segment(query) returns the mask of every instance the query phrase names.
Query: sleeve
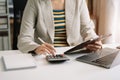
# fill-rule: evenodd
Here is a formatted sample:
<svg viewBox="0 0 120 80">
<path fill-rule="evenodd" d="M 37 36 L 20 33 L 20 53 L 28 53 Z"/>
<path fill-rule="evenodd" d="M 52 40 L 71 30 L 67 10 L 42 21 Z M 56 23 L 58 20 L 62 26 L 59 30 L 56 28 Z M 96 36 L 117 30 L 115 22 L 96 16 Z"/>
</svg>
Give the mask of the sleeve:
<svg viewBox="0 0 120 80">
<path fill-rule="evenodd" d="M 35 42 L 34 41 L 34 30 L 35 22 L 37 15 L 37 11 L 36 2 L 38 1 L 34 0 L 28 0 L 28 1 L 25 8 L 22 19 L 20 33 L 18 37 L 18 44 L 17 45 L 19 50 L 26 53 L 27 52 L 32 51 L 38 47 L 39 46 L 41 46 Z"/>
<path fill-rule="evenodd" d="M 89 13 L 86 2 L 84 1 L 86 0 L 82 0 L 81 7 L 81 12 L 80 17 L 81 23 L 80 21 L 81 25 L 81 35 L 85 41 L 91 39 L 91 38 L 95 38 L 98 37 L 94 30 L 95 25 L 94 24 L 92 20 L 91 21 Z"/>
</svg>

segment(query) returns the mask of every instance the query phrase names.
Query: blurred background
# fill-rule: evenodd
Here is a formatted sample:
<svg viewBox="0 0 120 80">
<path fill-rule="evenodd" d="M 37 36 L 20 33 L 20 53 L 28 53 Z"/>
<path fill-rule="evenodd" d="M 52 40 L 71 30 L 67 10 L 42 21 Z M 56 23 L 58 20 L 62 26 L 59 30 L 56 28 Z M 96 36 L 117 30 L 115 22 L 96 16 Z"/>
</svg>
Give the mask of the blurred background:
<svg viewBox="0 0 120 80">
<path fill-rule="evenodd" d="M 113 35 L 102 42 L 104 43 L 119 43 L 120 45 L 120 36 L 119 38 L 120 30 L 120 14 L 119 16 L 120 11 L 119 6 L 120 8 L 120 0 L 86 0 L 90 14 L 91 19 L 94 21 L 95 25 L 95 30 L 98 35 L 111 34 Z M 0 0 L 0 50 L 16 50 L 17 48 L 17 38 L 19 34 L 21 21 L 23 13 L 27 0 Z"/>
</svg>

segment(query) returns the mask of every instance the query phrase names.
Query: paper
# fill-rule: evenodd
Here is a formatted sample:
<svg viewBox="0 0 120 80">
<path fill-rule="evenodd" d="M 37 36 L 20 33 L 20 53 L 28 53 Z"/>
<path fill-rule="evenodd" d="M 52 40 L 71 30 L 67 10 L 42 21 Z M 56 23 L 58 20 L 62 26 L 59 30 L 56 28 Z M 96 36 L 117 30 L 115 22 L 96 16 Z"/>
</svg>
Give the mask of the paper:
<svg viewBox="0 0 120 80">
<path fill-rule="evenodd" d="M 23 69 L 32 68 L 36 67 L 36 63 L 34 57 L 30 54 L 13 54 L 15 55 L 11 54 L 13 55 L 6 55 L 2 56 L 4 65 L 5 66 L 5 70 L 12 70 Z"/>
</svg>

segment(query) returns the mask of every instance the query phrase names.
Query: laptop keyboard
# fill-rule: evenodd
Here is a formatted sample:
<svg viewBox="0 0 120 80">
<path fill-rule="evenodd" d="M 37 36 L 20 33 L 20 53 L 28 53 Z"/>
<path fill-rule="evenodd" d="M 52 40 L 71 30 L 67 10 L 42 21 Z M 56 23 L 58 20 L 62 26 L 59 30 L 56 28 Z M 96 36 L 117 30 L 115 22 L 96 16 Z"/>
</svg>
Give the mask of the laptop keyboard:
<svg viewBox="0 0 120 80">
<path fill-rule="evenodd" d="M 76 59 L 80 59 L 88 61 L 93 61 L 99 58 L 99 55 L 95 53 L 90 53 L 87 55 L 85 55 L 81 57 L 81 56 Z"/>
<path fill-rule="evenodd" d="M 111 64 L 114 60 L 118 53 L 112 53 L 114 54 L 110 54 L 101 58 L 97 59 L 91 62 L 99 63 L 100 64 L 107 65 Z"/>
</svg>

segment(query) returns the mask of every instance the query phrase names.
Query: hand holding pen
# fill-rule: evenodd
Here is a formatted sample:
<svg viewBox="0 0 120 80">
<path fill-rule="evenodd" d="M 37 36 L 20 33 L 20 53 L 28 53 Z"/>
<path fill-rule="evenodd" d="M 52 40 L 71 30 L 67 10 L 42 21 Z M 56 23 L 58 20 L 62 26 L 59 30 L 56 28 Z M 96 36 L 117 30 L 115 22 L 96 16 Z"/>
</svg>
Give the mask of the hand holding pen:
<svg viewBox="0 0 120 80">
<path fill-rule="evenodd" d="M 46 54 L 44 55 L 50 54 L 55 55 L 56 50 L 55 49 L 52 44 L 46 43 L 40 38 L 38 38 L 42 43 L 40 46 L 35 49 L 35 52 L 38 54 Z"/>
</svg>

